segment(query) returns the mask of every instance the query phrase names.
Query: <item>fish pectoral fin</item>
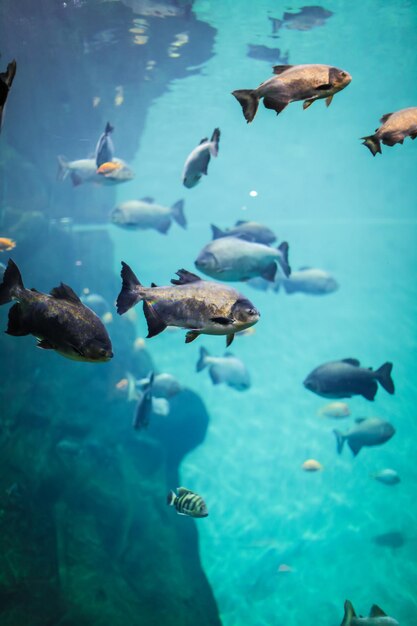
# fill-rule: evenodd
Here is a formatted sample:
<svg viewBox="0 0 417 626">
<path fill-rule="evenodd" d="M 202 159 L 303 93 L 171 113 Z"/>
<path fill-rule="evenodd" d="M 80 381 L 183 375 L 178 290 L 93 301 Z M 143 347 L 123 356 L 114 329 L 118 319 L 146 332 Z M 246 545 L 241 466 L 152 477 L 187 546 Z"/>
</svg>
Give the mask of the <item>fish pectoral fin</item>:
<svg viewBox="0 0 417 626">
<path fill-rule="evenodd" d="M 224 317 L 218 316 L 220 317 L 216 317 L 210 318 L 210 321 L 217 323 L 221 325 L 228 325 L 233 324 L 234 320 L 230 318 Z"/>
<path fill-rule="evenodd" d="M 232 333 L 227 335 L 226 343 L 226 347 L 229 347 L 232 343 L 234 339 L 235 335 L 236 334 Z"/>
<path fill-rule="evenodd" d="M 37 347 L 43 349 L 47 350 L 54 349 L 54 346 L 46 339 L 38 339 Z"/>
<path fill-rule="evenodd" d="M 365 421 L 367 421 L 365 420 L 369 418 L 363 417 L 359 417 L 355 419 L 355 423 L 359 424 Z"/>
<path fill-rule="evenodd" d="M 62 283 L 57 287 L 53 288 L 50 293 L 50 295 L 57 299 L 70 301 L 77 304 L 82 304 L 80 299 L 77 294 L 73 291 L 71 287 L 63 283 Z"/>
<path fill-rule="evenodd" d="M 329 107 L 332 101 L 333 97 L 333 95 L 329 96 L 328 96 L 325 101 L 327 107 Z"/>
<path fill-rule="evenodd" d="M 322 84 L 317 87 L 316 86 L 316 90 L 322 91 L 326 91 L 332 88 L 332 85 L 329 83 L 324 83 L 326 84 Z"/>
<path fill-rule="evenodd" d="M 279 101 L 272 98 L 264 97 L 263 102 L 265 108 L 275 110 L 277 114 L 277 115 L 285 109 L 288 104 L 288 102 Z"/>
<path fill-rule="evenodd" d="M 147 323 L 148 327 L 148 333 L 147 338 L 150 338 L 162 332 L 167 326 L 158 314 L 153 306 L 144 300 L 143 303 L 143 309 Z"/>
<path fill-rule="evenodd" d="M 318 98 L 310 98 L 312 99 L 305 100 L 303 103 L 303 110 L 304 110 L 311 106 L 311 104 Z"/>
<path fill-rule="evenodd" d="M 144 202 L 150 203 L 154 203 L 155 201 L 156 200 L 152 197 L 149 197 L 147 196 L 140 199 L 140 200 Z"/>
<path fill-rule="evenodd" d="M 375 605 L 372 605 L 370 612 L 370 617 L 386 617 L 387 615 L 379 606 L 374 604 Z"/>
<path fill-rule="evenodd" d="M 186 334 L 185 343 L 190 343 L 196 339 L 200 334 L 200 333 L 201 332 L 193 330 L 195 331 L 188 331 Z"/>
</svg>

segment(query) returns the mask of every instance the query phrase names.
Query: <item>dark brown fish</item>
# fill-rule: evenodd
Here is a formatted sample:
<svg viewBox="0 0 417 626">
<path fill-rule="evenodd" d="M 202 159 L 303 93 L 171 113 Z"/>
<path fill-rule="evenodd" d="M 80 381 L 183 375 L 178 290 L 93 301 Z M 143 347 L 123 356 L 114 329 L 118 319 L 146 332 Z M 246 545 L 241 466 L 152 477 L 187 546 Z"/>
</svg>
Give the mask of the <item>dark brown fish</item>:
<svg viewBox="0 0 417 626">
<path fill-rule="evenodd" d="M 0 73 L 0 131 L 2 125 L 4 109 L 8 95 L 14 79 L 16 71 L 17 66 L 15 60 L 12 60 L 8 65 L 6 71 Z"/>
<path fill-rule="evenodd" d="M 378 153 L 382 153 L 381 148 L 381 142 L 385 145 L 392 146 L 398 143 L 402 144 L 405 138 L 409 136 L 413 141 L 417 136 L 417 107 L 411 107 L 409 108 L 400 110 L 396 112 L 383 115 L 380 120 L 381 126 L 376 130 L 374 135 L 363 137 L 363 143 L 371 152 L 374 156 Z"/>
<path fill-rule="evenodd" d="M 227 335 L 227 345 L 231 344 L 236 333 L 253 325 L 259 320 L 260 314 L 251 302 L 236 290 L 222 284 L 202 280 L 196 275 L 183 269 L 176 272 L 179 278 L 170 280 L 173 286 L 158 287 L 153 285 L 149 288 L 143 286 L 128 265 L 122 261 L 122 289 L 117 300 L 117 311 L 121 315 L 142 300 L 144 311 L 148 326 L 148 337 L 154 337 L 170 325 L 190 330 L 186 333 L 186 344 L 192 341 L 202 334 Z"/>
<path fill-rule="evenodd" d="M 332 66 L 315 64 L 306 64 L 304 65 L 278 65 L 273 67 L 274 76 L 265 81 L 255 89 L 246 89 L 233 91 L 232 93 L 242 106 L 244 116 L 248 123 L 254 119 L 257 111 L 260 99 L 263 98 L 265 108 L 274 110 L 278 114 L 291 102 L 303 100 L 303 109 L 307 108 L 317 99 L 326 99 L 326 105 L 329 106 L 335 93 L 345 88 L 351 81 L 350 73 Z"/>
<path fill-rule="evenodd" d="M 13 261 L 9 260 L 0 289 L 0 305 L 13 301 L 17 301 L 9 310 L 7 334 L 15 336 L 34 335 L 38 340 L 37 347 L 48 350 L 53 350 L 68 358 L 79 361 L 100 362 L 107 361 L 113 357 L 111 342 L 107 332 L 100 318 L 90 309 L 84 305 L 72 289 L 63 283 L 52 290 L 50 295 L 39 292 L 33 289 L 29 290 L 24 287 L 20 271 Z"/>
</svg>

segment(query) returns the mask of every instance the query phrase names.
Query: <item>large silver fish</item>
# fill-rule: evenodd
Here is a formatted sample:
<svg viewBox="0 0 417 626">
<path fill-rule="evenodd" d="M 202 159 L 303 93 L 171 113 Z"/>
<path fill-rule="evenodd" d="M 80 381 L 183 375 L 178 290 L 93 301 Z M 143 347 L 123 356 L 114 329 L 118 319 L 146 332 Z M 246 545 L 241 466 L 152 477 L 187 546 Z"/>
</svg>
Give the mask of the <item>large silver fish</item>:
<svg viewBox="0 0 417 626">
<path fill-rule="evenodd" d="M 316 64 L 307 64 L 303 65 L 278 65 L 273 67 L 274 76 L 265 81 L 255 89 L 234 90 L 232 93 L 242 106 L 244 116 L 248 123 L 254 119 L 261 98 L 263 98 L 265 108 L 276 110 L 277 115 L 291 102 L 304 100 L 303 109 L 308 108 L 315 100 L 325 99 L 328 107 L 334 95 L 346 87 L 351 81 L 350 73 L 332 66 Z"/>
<path fill-rule="evenodd" d="M 47 350 L 54 350 L 65 357 L 75 360 L 93 362 L 102 362 L 107 361 L 113 357 L 111 341 L 101 320 L 92 310 L 85 306 L 71 288 L 64 284 L 51 290 L 51 294 L 46 294 L 33 290 L 24 287 L 20 272 L 15 263 L 9 260 L 0 288 L 0 305 L 13 301 L 17 302 L 9 309 L 7 334 L 15 336 L 23 336 L 31 334 L 38 339 L 37 347 Z"/>
<path fill-rule="evenodd" d="M 277 270 L 277 262 L 285 276 L 289 276 L 291 271 L 288 261 L 288 243 L 283 241 L 277 249 L 261 244 L 247 241 L 238 237 L 229 236 L 213 240 L 203 248 L 195 262 L 196 267 L 207 275 L 225 281 L 243 281 L 260 276 L 270 281 L 274 280 Z"/>
<path fill-rule="evenodd" d="M 181 227 L 185 229 L 187 224 L 183 209 L 184 205 L 184 201 L 180 200 L 170 207 L 166 207 L 156 204 L 152 198 L 145 197 L 140 200 L 132 200 L 124 202 L 115 207 L 111 213 L 110 218 L 113 224 L 123 228 L 132 229 L 154 229 L 161 233 L 166 234 L 170 227 L 174 219 Z"/>
<path fill-rule="evenodd" d="M 182 177 L 184 186 L 188 188 L 191 188 L 198 184 L 203 175 L 207 175 L 208 166 L 211 156 L 217 157 L 218 153 L 220 134 L 219 128 L 216 128 L 213 132 L 211 139 L 203 138 L 200 143 L 190 154 L 187 158 L 185 163 Z"/>
<path fill-rule="evenodd" d="M 352 604 L 349 600 L 346 600 L 344 606 L 344 617 L 340 626 L 400 626 L 399 622 L 385 613 L 379 606 L 375 605 L 371 606 L 369 617 L 357 617 Z"/>
<path fill-rule="evenodd" d="M 417 107 L 412 107 L 383 115 L 380 120 L 381 126 L 376 130 L 374 135 L 363 137 L 363 143 L 371 152 L 374 156 L 378 153 L 382 153 L 381 148 L 381 142 L 385 145 L 392 146 L 398 143 L 402 144 L 405 138 L 409 136 L 413 141 L 417 136 Z"/>
<path fill-rule="evenodd" d="M 259 320 L 260 314 L 251 302 L 236 290 L 218 283 L 202 280 L 198 276 L 183 269 L 176 272 L 179 278 L 170 280 L 173 286 L 156 287 L 144 287 L 127 264 L 122 261 L 122 289 L 117 300 L 117 311 L 121 315 L 142 300 L 144 311 L 148 326 L 148 337 L 152 337 L 160 333 L 169 325 L 189 329 L 186 335 L 186 343 L 193 341 L 201 334 L 218 335 L 227 335 L 227 346 L 233 341 L 235 333 L 254 325 Z"/>
<path fill-rule="evenodd" d="M 201 496 L 183 487 L 179 487 L 177 490 L 177 495 L 171 490 L 167 497 L 167 505 L 174 506 L 178 514 L 185 515 L 198 518 L 207 517 L 208 513 L 207 507 Z"/>
<path fill-rule="evenodd" d="M 101 185 L 112 185 L 124 182 L 128 182 L 134 178 L 134 172 L 125 161 L 116 157 L 113 158 L 112 163 L 116 166 L 113 171 L 103 174 L 98 173 L 95 158 L 80 159 L 72 161 L 68 161 L 64 156 L 58 156 L 58 162 L 59 166 L 58 175 L 58 180 L 65 180 L 69 175 L 74 186 L 78 186 L 87 182 L 92 182 Z"/>
</svg>

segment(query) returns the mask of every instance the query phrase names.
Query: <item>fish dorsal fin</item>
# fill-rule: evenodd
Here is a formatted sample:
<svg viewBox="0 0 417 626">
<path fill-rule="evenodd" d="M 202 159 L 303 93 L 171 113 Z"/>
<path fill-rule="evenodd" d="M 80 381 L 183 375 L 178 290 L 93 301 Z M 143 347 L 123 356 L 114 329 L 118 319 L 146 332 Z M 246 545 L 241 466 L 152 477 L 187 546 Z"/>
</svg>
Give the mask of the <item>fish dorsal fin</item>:
<svg viewBox="0 0 417 626">
<path fill-rule="evenodd" d="M 237 222 L 236 220 L 235 226 L 240 226 L 248 223 L 248 221 L 246 220 L 238 220 Z"/>
<path fill-rule="evenodd" d="M 386 614 L 379 606 L 374 604 L 375 605 L 372 605 L 370 612 L 370 617 L 383 617 L 387 616 Z"/>
<path fill-rule="evenodd" d="M 273 73 L 277 75 L 279 75 L 283 73 L 294 66 L 292 65 L 275 65 L 277 66 L 273 66 Z"/>
<path fill-rule="evenodd" d="M 193 493 L 188 489 L 183 487 L 179 487 L 178 489 L 177 487 L 177 492 L 179 497 L 186 494 L 191 493 Z"/>
<path fill-rule="evenodd" d="M 360 362 L 356 359 L 352 358 L 346 358 L 341 360 L 343 361 L 341 362 L 349 364 L 353 366 L 358 367 L 360 366 Z"/>
<path fill-rule="evenodd" d="M 179 278 L 177 279 L 171 279 L 171 283 L 175 285 L 182 285 L 199 281 L 202 279 L 200 277 L 184 269 L 181 269 L 176 272 Z"/>
<path fill-rule="evenodd" d="M 313 268 L 310 266 L 301 266 L 300 268 L 299 266 L 299 271 L 303 271 L 310 270 Z"/>
<path fill-rule="evenodd" d="M 151 282 L 151 288 L 156 288 L 157 286 L 157 284 L 153 282 Z"/>
<path fill-rule="evenodd" d="M 51 290 L 50 295 L 57 299 L 65 300 L 70 301 L 77 304 L 81 304 L 81 301 L 77 294 L 73 291 L 71 287 L 63 283 L 62 283 L 57 287 L 55 287 Z"/>
<path fill-rule="evenodd" d="M 355 419 L 355 423 L 360 424 L 364 422 L 368 418 L 364 417 L 359 417 Z"/>
<path fill-rule="evenodd" d="M 154 203 L 155 201 L 153 197 L 150 197 L 146 196 L 140 199 L 140 200 L 144 202 L 150 203 Z"/>
<path fill-rule="evenodd" d="M 228 351 L 224 353 L 224 357 L 227 358 L 235 358 L 234 354 L 230 352 L 229 353 Z"/>
<path fill-rule="evenodd" d="M 391 117 L 392 113 L 388 113 L 386 114 L 385 114 L 381 117 L 380 122 L 383 124 Z"/>
<path fill-rule="evenodd" d="M 199 145 L 204 144 L 202 143 L 208 142 L 208 137 L 204 137 L 206 138 L 202 138 L 200 142 L 199 141 Z"/>
</svg>

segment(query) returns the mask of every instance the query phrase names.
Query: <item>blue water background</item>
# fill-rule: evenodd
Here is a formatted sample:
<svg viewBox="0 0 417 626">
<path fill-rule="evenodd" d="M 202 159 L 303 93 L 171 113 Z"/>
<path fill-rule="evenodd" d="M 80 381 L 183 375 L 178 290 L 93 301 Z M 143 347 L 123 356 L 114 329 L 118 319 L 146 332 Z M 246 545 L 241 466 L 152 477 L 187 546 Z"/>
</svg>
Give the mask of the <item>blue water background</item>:
<svg viewBox="0 0 417 626">
<path fill-rule="evenodd" d="M 202 395 L 211 417 L 207 439 L 181 465 L 181 483 L 204 496 L 211 515 L 198 523 L 201 556 L 225 626 L 320 625 L 337 626 L 342 620 L 344 599 L 349 598 L 363 615 L 376 602 L 405 626 L 417 624 L 417 521 L 415 452 L 417 437 L 416 349 L 417 345 L 417 200 L 416 183 L 417 143 L 407 139 L 403 146 L 382 147 L 383 154 L 374 158 L 358 139 L 373 132 L 382 114 L 417 104 L 416 2 L 367 1 L 363 2 L 329 1 L 324 6 L 335 13 L 324 26 L 305 32 L 282 29 L 278 40 L 272 40 L 268 15 L 280 16 L 286 5 L 270 1 L 196 0 L 194 13 L 218 29 L 214 55 L 200 74 L 172 82 L 170 90 L 150 108 L 134 165 L 136 180 L 117 189 L 117 202 L 150 195 L 165 206 L 185 197 L 186 232 L 174 224 L 167 238 L 156 232 L 125 232 L 108 225 L 115 247 L 115 275 L 120 269 L 120 259 L 130 264 L 144 284 L 166 284 L 181 266 L 192 271 L 199 250 L 211 238 L 210 222 L 224 228 L 243 218 L 263 222 L 289 243 L 292 268 L 308 265 L 329 270 L 341 284 L 340 291 L 323 298 L 258 292 L 241 283 L 237 286 L 262 312 L 254 334 L 236 339 L 231 351 L 248 365 L 254 384 L 243 394 L 225 386 L 213 387 L 207 372 L 195 373 L 200 345 L 217 355 L 224 353 L 224 338 L 203 337 L 185 346 L 183 331 L 166 332 L 145 342 L 160 370 L 169 372 Z M 231 90 L 254 87 L 270 76 L 270 64 L 246 57 L 248 42 L 289 49 L 291 63 L 327 63 L 350 71 L 353 82 L 326 107 L 321 100 L 304 112 L 300 103 L 291 104 L 279 117 L 261 105 L 253 124 L 247 125 Z M 301 381 L 321 362 L 348 357 L 358 358 L 364 366 L 376 368 L 392 360 L 396 394 L 391 397 L 380 387 L 374 403 L 358 397 L 348 401 L 353 417 L 341 423 L 320 418 L 316 412 L 326 402 L 304 389 Z M 347 448 L 338 457 L 332 428 L 348 428 L 358 416 L 377 416 L 390 420 L 397 430 L 395 437 L 384 446 L 363 450 L 355 459 Z M 208 176 L 195 188 L 187 191 L 181 184 L 181 168 L 188 153 L 218 125 L 222 132 L 218 159 L 211 159 Z M 403 481 L 392 489 L 369 478 L 372 472 L 388 467 L 398 471 Z M 405 545 L 397 549 L 375 545 L 372 537 L 392 531 L 404 533 Z M 299 467 L 309 457 L 324 465 L 324 471 L 308 475 Z M 138 336 L 146 336 L 146 323 L 138 306 Z M 124 155 L 115 133 L 116 153 Z M 289 565 L 291 572 L 278 572 L 281 564 Z M 133 116 L 129 121 L 133 129 L 139 121 Z"/>
<path fill-rule="evenodd" d="M 190 455 L 182 467 L 182 483 L 205 496 L 211 516 L 199 524 L 202 558 L 226 626 L 340 624 L 344 599 L 349 598 L 363 615 L 375 601 L 404 625 L 412 625 L 417 618 L 417 545 L 415 492 L 416 392 L 417 285 L 416 146 L 409 140 L 373 158 L 358 138 L 373 132 L 382 114 L 417 103 L 415 43 L 417 4 L 408 2 L 330 2 L 324 5 L 335 13 L 325 26 L 306 32 L 280 30 L 280 40 L 270 40 L 265 16 L 280 14 L 275 2 L 196 2 L 196 14 L 217 28 L 216 55 L 204 68 L 204 75 L 176 82 L 151 110 L 135 165 L 139 174 L 134 184 L 119 189 L 118 199 L 131 199 L 134 186 L 139 195 L 153 195 L 166 204 L 185 196 L 188 232 L 177 229 L 165 240 L 158 234 L 114 233 L 117 255 L 134 266 L 143 282 L 165 284 L 179 266 L 191 269 L 198 252 L 210 237 L 209 222 L 226 228 L 239 219 L 253 219 L 267 224 L 283 239 L 289 240 L 291 266 L 312 265 L 330 270 L 341 284 L 340 292 L 324 298 L 256 292 L 241 283 L 240 288 L 263 313 L 254 335 L 236 339 L 232 351 L 246 362 L 253 379 L 253 388 L 244 394 L 225 387 L 213 387 L 207 374 L 193 372 L 200 344 L 219 355 L 224 351 L 222 339 L 202 337 L 190 346 L 182 346 L 182 333 L 164 333 L 148 343 L 161 368 L 178 374 L 202 394 L 212 416 L 206 443 Z M 363 450 L 355 459 L 347 448 L 338 458 L 332 427 L 348 428 L 353 419 L 337 425 L 316 415 L 324 401 L 303 389 L 302 380 L 318 363 L 351 356 L 375 368 L 392 360 L 396 394 L 392 397 L 380 388 L 373 404 L 358 396 L 349 402 L 353 417 L 376 416 L 390 420 L 398 432 L 386 446 Z M 229 94 L 233 89 L 254 87 L 269 76 L 269 64 L 244 57 L 248 41 L 290 50 L 290 63 L 324 62 L 349 70 L 353 78 L 350 87 L 336 96 L 328 110 L 320 101 L 304 112 L 299 102 L 290 106 L 278 117 L 261 106 L 254 122 L 247 126 L 236 101 Z M 180 165 L 195 143 L 217 126 L 222 130 L 219 158 L 210 162 L 209 175 L 199 186 L 184 195 L 179 184 Z M 397 469 L 403 482 L 391 489 L 372 480 L 369 473 L 387 467 Z M 373 536 L 392 531 L 403 532 L 407 542 L 399 550 L 375 545 Z M 317 458 L 325 469 L 309 476 L 299 468 L 306 458 Z M 278 573 L 279 564 L 290 565 L 292 572 Z M 141 319 L 140 333 L 147 332 Z"/>
</svg>

